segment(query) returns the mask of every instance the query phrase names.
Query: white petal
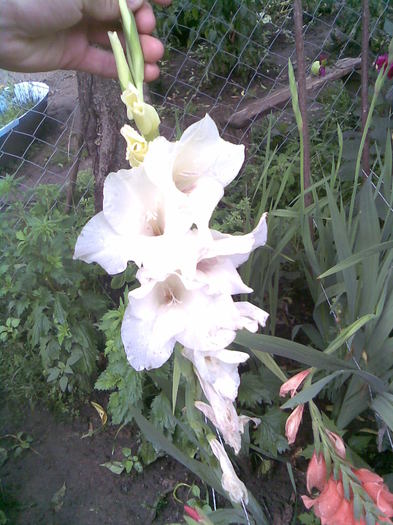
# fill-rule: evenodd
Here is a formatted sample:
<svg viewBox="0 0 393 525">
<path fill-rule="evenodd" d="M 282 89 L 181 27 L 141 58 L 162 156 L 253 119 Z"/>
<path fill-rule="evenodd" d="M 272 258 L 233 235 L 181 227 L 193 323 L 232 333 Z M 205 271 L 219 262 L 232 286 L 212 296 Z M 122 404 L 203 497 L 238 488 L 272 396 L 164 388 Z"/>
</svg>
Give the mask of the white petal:
<svg viewBox="0 0 393 525">
<path fill-rule="evenodd" d="M 133 259 L 134 255 L 132 245 L 129 240 L 125 235 L 118 234 L 111 226 L 106 219 L 102 211 L 89 221 L 82 230 L 77 240 L 73 258 L 82 260 L 88 263 L 97 262 L 108 273 L 112 275 L 122 272 L 126 269 L 128 261 Z"/>
<path fill-rule="evenodd" d="M 244 146 L 232 144 L 221 139 L 214 121 L 207 114 L 203 119 L 189 127 L 183 134 L 177 145 L 177 153 L 174 168 L 174 176 L 175 184 L 181 188 L 187 186 L 187 179 L 191 184 L 195 177 L 207 176 L 216 180 L 224 187 L 231 182 L 239 171 L 244 161 Z"/>
<path fill-rule="evenodd" d="M 238 364 L 245 361 L 250 357 L 246 353 L 227 350 L 221 350 L 214 352 L 200 352 L 188 349 L 184 349 L 183 354 L 193 362 L 203 389 L 205 392 L 205 386 L 208 382 L 219 395 L 225 397 L 233 402 L 235 401 L 240 381 L 238 370 Z"/>
<path fill-rule="evenodd" d="M 142 230 L 146 211 L 153 206 L 157 193 L 153 185 L 146 176 L 144 176 L 143 167 L 126 170 L 122 169 L 115 173 L 111 173 L 106 177 L 104 185 L 104 195 L 103 210 L 105 217 L 112 227 L 120 233 L 127 234 L 133 234 L 138 233 Z"/>
<path fill-rule="evenodd" d="M 219 462 L 223 473 L 221 481 L 223 487 L 228 493 L 232 502 L 236 503 L 240 503 L 243 501 L 246 505 L 248 502 L 248 493 L 244 484 L 237 476 L 224 448 L 215 438 L 209 440 L 209 444 L 215 456 Z"/>
<path fill-rule="evenodd" d="M 215 419 L 215 414 L 211 406 L 206 403 L 199 401 L 195 401 L 194 406 L 204 414 L 206 418 L 210 420 L 213 425 L 217 428 L 218 428 L 218 424 L 216 418 Z"/>
<path fill-rule="evenodd" d="M 127 309 L 123 321 L 121 329 L 121 335 L 128 361 L 133 368 L 138 371 L 145 369 L 157 368 L 163 365 L 167 360 L 171 356 L 175 342 L 175 338 L 170 339 L 165 341 L 161 341 L 161 345 L 153 345 L 151 340 L 154 327 L 154 319 L 147 320 L 136 319 Z"/>
<path fill-rule="evenodd" d="M 123 343 L 130 363 L 137 370 L 160 367 L 170 356 L 179 333 L 183 331 L 188 321 L 186 314 L 181 304 L 181 300 L 177 301 L 176 296 L 177 292 L 183 293 L 180 279 L 176 276 L 172 276 L 171 280 L 161 283 L 150 282 L 129 294 L 129 303 L 124 318 L 121 331 Z"/>
<path fill-rule="evenodd" d="M 213 257 L 215 258 L 203 259 L 197 263 L 197 270 L 195 278 L 201 282 L 207 285 L 209 294 L 220 293 L 231 295 L 245 293 L 251 293 L 253 290 L 244 283 L 229 257 Z"/>
<path fill-rule="evenodd" d="M 238 327 L 239 329 L 244 328 L 252 332 L 256 332 L 258 329 L 258 325 L 265 326 L 269 314 L 261 309 L 252 304 L 248 302 L 236 302 L 235 305 L 240 315 L 239 325 Z"/>
<path fill-rule="evenodd" d="M 171 143 L 164 137 L 161 136 L 149 143 L 149 149 L 144 161 L 144 169 L 149 179 L 157 186 L 169 190 L 173 190 L 175 187 L 173 179 L 173 167 L 175 156 L 176 143 Z"/>
<path fill-rule="evenodd" d="M 256 228 L 246 235 L 237 235 L 223 234 L 217 231 L 212 230 L 212 234 L 215 241 L 209 248 L 209 252 L 205 256 L 207 257 L 224 256 L 229 256 L 235 267 L 237 267 L 248 259 L 250 253 L 257 248 L 265 244 L 267 239 L 267 225 L 266 221 L 267 215 L 265 212 L 262 216 Z"/>
</svg>

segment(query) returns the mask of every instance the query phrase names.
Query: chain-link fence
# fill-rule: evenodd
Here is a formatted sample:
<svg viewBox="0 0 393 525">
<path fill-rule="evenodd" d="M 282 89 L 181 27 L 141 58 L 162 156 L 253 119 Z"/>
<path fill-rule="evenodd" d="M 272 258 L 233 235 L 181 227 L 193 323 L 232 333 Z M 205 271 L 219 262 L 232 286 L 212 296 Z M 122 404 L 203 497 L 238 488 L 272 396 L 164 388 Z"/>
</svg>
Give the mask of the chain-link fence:
<svg viewBox="0 0 393 525">
<path fill-rule="evenodd" d="M 248 162 L 252 162 L 253 154 L 261 150 L 267 135 L 266 115 L 272 114 L 271 130 L 279 136 L 278 149 L 282 150 L 297 133 L 292 115 L 288 87 L 288 59 L 292 61 L 296 70 L 296 57 L 293 26 L 293 8 L 291 2 L 245 0 L 217 1 L 175 0 L 169 9 L 157 10 L 158 32 L 166 47 L 160 80 L 151 86 L 152 101 L 162 108 L 162 132 L 170 138 L 175 135 L 176 123 L 182 128 L 208 111 L 213 116 L 228 139 L 248 145 Z M 0 173 L 17 175 L 22 191 L 43 182 L 67 184 L 81 153 L 81 145 L 76 138 L 78 127 L 76 78 L 72 73 L 58 73 L 39 75 L 9 75 L 4 72 L 0 80 L 3 85 L 12 85 L 16 81 L 48 81 L 49 94 L 43 107 L 34 103 L 26 117 L 26 104 L 17 99 L 13 123 L 3 128 L 0 138 Z M 360 74 L 361 1 L 357 0 L 340 2 L 307 0 L 304 4 L 304 37 L 306 64 L 310 75 L 310 65 L 324 53 L 328 59 L 326 81 L 309 76 L 308 106 L 311 122 L 311 137 L 321 141 L 321 132 L 330 124 L 331 138 L 336 134 L 332 121 L 339 122 L 343 130 L 355 131 L 360 127 L 359 106 Z M 386 51 L 393 25 L 393 9 L 388 0 L 375 0 L 371 2 L 370 35 L 370 64 L 378 54 Z M 343 71 L 329 80 L 329 72 L 351 57 Z M 323 142 L 330 139 L 325 132 Z"/>
</svg>

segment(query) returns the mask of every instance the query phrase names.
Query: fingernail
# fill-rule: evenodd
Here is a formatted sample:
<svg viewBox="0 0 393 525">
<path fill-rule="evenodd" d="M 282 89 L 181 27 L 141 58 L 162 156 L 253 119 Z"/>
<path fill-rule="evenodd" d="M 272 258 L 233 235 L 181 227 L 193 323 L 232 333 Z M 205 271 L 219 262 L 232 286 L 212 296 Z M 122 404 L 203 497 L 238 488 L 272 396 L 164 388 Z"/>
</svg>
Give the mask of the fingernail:
<svg viewBox="0 0 393 525">
<path fill-rule="evenodd" d="M 128 7 L 134 12 L 136 11 L 143 5 L 144 1 L 145 0 L 127 0 Z"/>
</svg>

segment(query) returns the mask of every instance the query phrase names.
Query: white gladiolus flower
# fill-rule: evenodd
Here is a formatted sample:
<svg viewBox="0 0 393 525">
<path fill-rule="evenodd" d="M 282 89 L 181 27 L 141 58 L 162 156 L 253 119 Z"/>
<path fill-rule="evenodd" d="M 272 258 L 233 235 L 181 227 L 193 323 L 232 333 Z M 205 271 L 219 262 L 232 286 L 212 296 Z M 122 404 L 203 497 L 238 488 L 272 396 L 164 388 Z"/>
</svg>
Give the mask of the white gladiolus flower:
<svg viewBox="0 0 393 525">
<path fill-rule="evenodd" d="M 210 229 L 211 236 L 202 235 L 197 229 L 190 230 L 173 248 L 171 254 L 167 253 L 165 259 L 168 263 L 164 266 L 161 260 L 156 259 L 156 264 L 145 265 L 143 271 L 138 277 L 142 283 L 149 279 L 164 280 L 169 274 L 180 270 L 186 287 L 188 282 L 196 281 L 207 286 L 207 294 L 227 293 L 231 295 L 253 292 L 251 288 L 244 284 L 236 269 L 241 264 L 248 258 L 250 252 L 266 243 L 267 235 L 267 227 L 266 220 L 267 214 L 263 214 L 256 228 L 246 235 L 226 235 Z"/>
<path fill-rule="evenodd" d="M 247 302 L 234 302 L 230 294 L 207 294 L 207 288 L 196 281 L 188 282 L 178 274 L 172 274 L 162 281 L 156 281 L 152 279 L 143 280 L 143 269 L 136 276 L 143 283 L 141 287 L 129 293 L 129 303 L 122 323 L 122 338 L 129 363 L 137 370 L 156 368 L 162 365 L 170 356 L 176 341 L 188 348 L 201 351 L 215 351 L 226 347 L 234 340 L 237 330 L 245 327 L 255 332 L 259 324 L 265 325 L 268 314 Z"/>
<path fill-rule="evenodd" d="M 75 248 L 74 259 L 80 259 L 88 263 L 97 262 L 110 274 L 116 274 L 125 270 L 129 261 L 133 261 L 139 266 L 151 262 L 154 266 L 159 258 L 162 267 L 166 268 L 165 257 L 171 258 L 182 236 L 188 232 L 189 225 L 182 222 L 180 214 L 169 197 L 159 190 L 144 174 L 143 167 L 127 170 L 123 170 L 107 175 L 104 186 L 104 194 L 103 211 L 94 216 L 86 225 L 79 236 Z"/>
<path fill-rule="evenodd" d="M 228 494 L 233 503 L 240 503 L 243 501 L 246 505 L 248 502 L 248 493 L 245 485 L 237 476 L 226 452 L 223 446 L 219 443 L 217 439 L 213 438 L 209 440 L 209 444 L 215 456 L 219 461 L 222 472 L 221 485 Z"/>
<path fill-rule="evenodd" d="M 147 174 L 155 184 L 175 194 L 180 203 L 188 210 L 190 222 L 196 224 L 199 230 L 206 230 L 213 210 L 223 195 L 224 189 L 235 177 L 239 171 L 244 161 L 244 146 L 232 144 L 222 139 L 214 122 L 207 114 L 203 119 L 192 125 L 185 131 L 179 141 L 175 143 L 171 143 L 161 136 L 149 145 L 149 152 L 146 156 L 144 163 Z"/>
<path fill-rule="evenodd" d="M 233 403 L 236 399 L 240 380 L 237 366 L 249 358 L 248 354 L 241 352 L 226 350 L 221 350 L 214 352 L 200 352 L 184 348 L 183 354 L 193 362 L 195 371 L 205 395 L 211 405 L 198 401 L 194 405 L 216 426 L 221 433 L 225 442 L 233 448 L 237 455 L 241 449 L 241 436 L 244 432 L 245 424 L 251 419 L 258 425 L 261 420 L 254 418 L 249 418 L 245 416 L 238 416 Z"/>
<path fill-rule="evenodd" d="M 233 341 L 239 316 L 231 297 L 226 295 L 207 295 L 197 282 L 194 289 L 186 288 L 182 279 L 176 273 L 161 282 L 151 280 L 129 294 L 129 303 L 124 316 L 121 332 L 123 342 L 129 363 L 137 370 L 156 368 L 162 365 L 170 356 L 176 341 L 193 348 L 203 348 L 209 350 L 215 350 L 223 348 Z"/>
</svg>

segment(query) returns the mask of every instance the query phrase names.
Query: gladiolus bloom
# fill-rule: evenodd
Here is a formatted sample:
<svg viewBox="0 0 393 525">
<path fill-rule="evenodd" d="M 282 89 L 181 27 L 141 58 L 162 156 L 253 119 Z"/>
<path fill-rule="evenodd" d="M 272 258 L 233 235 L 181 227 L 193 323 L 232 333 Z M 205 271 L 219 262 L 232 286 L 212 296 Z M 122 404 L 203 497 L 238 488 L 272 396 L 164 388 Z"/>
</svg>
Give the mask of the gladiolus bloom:
<svg viewBox="0 0 393 525">
<path fill-rule="evenodd" d="M 296 407 L 287 419 L 285 427 L 285 434 L 290 445 L 295 442 L 298 430 L 303 416 L 304 406 L 305 405 L 301 404 Z"/>
<path fill-rule="evenodd" d="M 309 464 L 307 472 L 307 490 L 311 493 L 314 488 L 318 489 L 321 493 L 315 498 L 311 498 L 307 496 L 302 496 L 303 502 L 307 509 L 313 508 L 315 515 L 321 519 L 321 525 L 365 525 L 365 521 L 361 518 L 359 521 L 355 519 L 353 502 L 351 494 L 351 499 L 347 500 L 344 495 L 343 486 L 341 480 L 335 480 L 333 475 L 326 481 L 326 467 L 325 460 L 321 454 L 318 458 L 314 452 Z M 378 523 L 391 523 L 389 518 L 393 517 L 393 494 L 389 492 L 381 477 L 366 469 L 352 469 L 354 474 L 356 475 L 362 488 L 369 496 L 381 513 L 378 519 Z"/>
<path fill-rule="evenodd" d="M 361 483 L 363 488 L 385 516 L 389 518 L 393 517 L 393 495 L 384 483 L 383 478 L 368 470 L 363 468 L 363 469 L 354 470 L 354 472 Z"/>
<path fill-rule="evenodd" d="M 326 484 L 327 478 L 327 472 L 326 463 L 324 458 L 322 454 L 316 455 L 316 453 L 314 452 L 308 466 L 307 473 L 307 489 L 310 494 L 314 488 L 321 492 Z"/>
</svg>

